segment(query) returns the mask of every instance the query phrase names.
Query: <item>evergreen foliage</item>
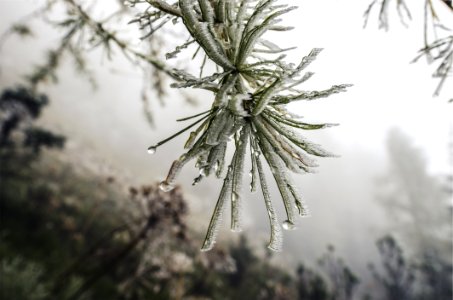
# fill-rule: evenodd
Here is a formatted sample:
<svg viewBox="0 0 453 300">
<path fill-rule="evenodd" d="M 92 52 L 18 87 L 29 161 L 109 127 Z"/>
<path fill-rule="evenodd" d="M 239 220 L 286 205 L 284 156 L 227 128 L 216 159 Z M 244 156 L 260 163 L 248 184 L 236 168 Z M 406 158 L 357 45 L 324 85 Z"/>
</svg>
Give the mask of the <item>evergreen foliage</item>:
<svg viewBox="0 0 453 300">
<path fill-rule="evenodd" d="M 251 153 L 252 169 L 252 192 L 257 189 L 256 184 L 260 183 L 271 226 L 271 236 L 268 247 L 279 252 L 282 244 L 280 226 L 272 204 L 262 164 L 263 157 L 271 169 L 285 206 L 287 217 L 283 224 L 283 229 L 294 229 L 297 215 L 304 216 L 308 214 L 307 208 L 288 172 L 309 173 L 316 165 L 311 156 L 327 157 L 333 155 L 300 136 L 299 130 L 315 130 L 329 127 L 335 124 L 315 124 L 303 122 L 285 109 L 285 105 L 297 101 L 323 98 L 347 90 L 348 84 L 336 85 L 322 91 L 305 91 L 297 88 L 314 74 L 305 70 L 317 57 L 322 49 L 314 49 L 296 65 L 284 63 L 284 53 L 290 49 L 283 49 L 263 37 L 267 31 L 286 31 L 293 28 L 281 25 L 279 17 L 295 9 L 272 0 L 260 1 L 212 1 L 206 0 L 194 1 L 182 0 L 172 5 L 159 1 L 146 1 L 155 9 L 146 11 L 152 24 L 171 18 L 175 22 L 182 21 L 193 39 L 166 55 L 170 59 L 194 42 L 204 51 L 206 56 L 220 68 L 219 72 L 199 78 L 180 70 L 173 69 L 172 74 L 179 80 L 172 87 L 179 88 L 197 88 L 214 92 L 214 101 L 211 110 L 183 120 L 196 119 L 193 123 L 170 137 L 150 147 L 148 151 L 153 154 L 158 147 L 194 127 L 185 145 L 187 152 L 174 161 L 166 178 L 160 186 L 163 191 L 170 191 L 175 185 L 177 175 L 185 164 L 194 159 L 201 175 L 194 180 L 195 185 L 205 177 L 214 174 L 220 179 L 226 170 L 223 185 L 202 247 L 203 251 L 212 250 L 225 207 L 231 202 L 231 230 L 241 232 L 241 206 L 243 201 L 242 190 L 244 167 L 247 150 Z M 231 139 L 235 149 L 231 162 L 226 161 L 226 150 Z M 131 6 L 142 1 L 129 1 Z M 204 62 L 199 69 L 201 74 L 205 66 Z M 143 14 L 136 19 L 144 19 Z"/>
<path fill-rule="evenodd" d="M 13 89 L 6 89 L 0 97 L 0 146 L 12 145 L 20 143 L 27 148 L 31 148 L 37 154 L 43 147 L 52 148 L 63 148 L 65 139 L 62 135 L 55 134 L 45 129 L 36 126 L 31 122 L 39 117 L 42 110 L 48 103 L 47 95 L 39 94 L 27 87 L 20 86 Z M 18 132 L 22 133 L 23 138 L 13 136 Z"/>
<path fill-rule="evenodd" d="M 269 165 L 285 206 L 286 218 L 282 224 L 284 229 L 295 229 L 296 215 L 307 216 L 308 210 L 288 171 L 296 173 L 310 173 L 317 166 L 312 157 L 329 157 L 334 155 L 302 137 L 301 131 L 327 128 L 337 124 L 312 123 L 303 121 L 286 109 L 285 105 L 298 101 L 311 101 L 346 91 L 350 84 L 334 85 L 324 90 L 312 91 L 300 87 L 314 75 L 306 69 L 317 57 L 322 49 L 315 48 L 296 64 L 284 62 L 285 52 L 295 48 L 282 48 L 264 37 L 270 31 L 279 32 L 292 30 L 290 26 L 282 25 L 282 18 L 297 7 L 281 4 L 276 0 L 182 0 L 172 3 L 160 0 L 126 0 L 122 9 L 104 20 L 96 20 L 75 0 L 48 0 L 41 13 L 48 11 L 55 5 L 62 4 L 67 8 L 67 18 L 54 24 L 65 32 L 59 45 L 49 52 L 45 63 L 36 67 L 34 72 L 26 76 L 33 89 L 49 79 L 57 80 L 57 70 L 64 55 L 70 55 L 76 63 L 77 69 L 93 81 L 87 65 L 83 46 L 101 47 L 110 59 L 114 48 L 119 49 L 131 61 L 142 65 L 151 66 L 175 80 L 171 87 L 180 89 L 191 88 L 207 90 L 214 93 L 211 110 L 180 120 L 193 122 L 170 137 L 148 148 L 148 153 L 154 153 L 158 147 L 191 129 L 185 148 L 187 152 L 174 161 L 165 180 L 159 185 L 163 191 L 169 191 L 175 186 L 177 175 L 189 161 L 196 160 L 200 175 L 194 181 L 195 185 L 207 176 L 214 175 L 224 180 L 202 248 L 205 252 L 213 247 L 223 213 L 227 205 L 231 205 L 231 230 L 242 231 L 241 207 L 244 200 L 242 195 L 244 168 L 249 152 L 252 165 L 252 178 L 251 191 L 256 191 L 260 184 L 272 229 L 268 247 L 278 252 L 282 246 L 280 224 L 272 203 L 262 161 Z M 128 8 L 137 8 L 137 14 L 128 22 L 137 26 L 143 34 L 142 40 L 153 38 L 171 24 L 182 23 L 190 35 L 188 40 L 165 55 L 168 61 L 195 45 L 196 49 L 193 57 L 199 54 L 205 55 L 198 76 L 170 66 L 149 49 L 145 52 L 119 37 L 116 30 L 110 28 L 111 19 L 127 16 Z M 17 22 L 11 32 L 25 36 L 29 35 L 26 24 Z M 207 76 L 203 75 L 208 59 L 216 68 L 216 72 Z M 231 161 L 227 161 L 228 145 L 233 146 L 234 155 Z M 147 119 L 152 122 L 152 115 L 146 110 Z M 161 83 L 160 78 L 155 74 L 156 82 Z M 148 99 L 144 93 L 145 104 Z"/>
</svg>

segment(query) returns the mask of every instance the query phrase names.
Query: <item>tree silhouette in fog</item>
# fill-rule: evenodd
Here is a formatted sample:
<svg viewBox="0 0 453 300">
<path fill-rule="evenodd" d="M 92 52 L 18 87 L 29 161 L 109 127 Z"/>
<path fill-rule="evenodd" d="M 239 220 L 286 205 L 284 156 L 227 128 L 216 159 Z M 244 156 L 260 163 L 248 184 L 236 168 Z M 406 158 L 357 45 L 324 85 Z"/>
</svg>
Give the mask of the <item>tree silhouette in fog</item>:
<svg viewBox="0 0 453 300">
<path fill-rule="evenodd" d="M 446 191 L 441 177 L 429 174 L 426 160 L 421 150 L 416 148 L 408 137 L 399 130 L 395 129 L 389 132 L 387 140 L 388 166 L 387 174 L 379 179 L 377 200 L 381 205 L 386 214 L 394 232 L 407 243 L 419 254 L 436 254 L 449 255 L 451 248 L 450 204 L 449 202 L 450 196 Z"/>
</svg>

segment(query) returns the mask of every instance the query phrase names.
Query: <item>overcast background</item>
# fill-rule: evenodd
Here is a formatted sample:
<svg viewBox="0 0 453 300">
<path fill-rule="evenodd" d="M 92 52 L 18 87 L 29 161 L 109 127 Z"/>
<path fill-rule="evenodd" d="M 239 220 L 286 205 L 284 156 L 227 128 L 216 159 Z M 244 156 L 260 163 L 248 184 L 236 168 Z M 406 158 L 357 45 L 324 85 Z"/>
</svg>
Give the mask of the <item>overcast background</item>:
<svg viewBox="0 0 453 300">
<path fill-rule="evenodd" d="M 375 240 L 386 232 L 386 220 L 383 209 L 375 202 L 376 179 L 385 173 L 388 167 L 385 140 L 390 128 L 399 128 L 412 139 L 414 144 L 424 152 L 431 173 L 441 175 L 449 172 L 448 141 L 452 129 L 453 104 L 446 103 L 453 95 L 453 83 L 447 82 L 440 96 L 436 98 L 431 97 L 438 82 L 430 77 L 434 69 L 423 60 L 416 64 L 409 63 L 423 45 L 422 26 L 422 5 L 410 2 L 413 18 L 408 29 L 400 23 L 396 13 L 390 16 L 391 28 L 389 32 L 378 31 L 375 17 L 364 30 L 362 15 L 369 1 L 357 0 L 303 0 L 298 2 L 300 7 L 287 18 L 286 23 L 295 26 L 295 30 L 278 38 L 282 46 L 299 46 L 288 58 L 295 62 L 316 46 L 326 49 L 309 69 L 317 74 L 304 88 L 328 88 L 331 84 L 350 83 L 355 84 L 348 92 L 313 102 L 293 104 L 291 110 L 304 116 L 306 120 L 340 123 L 338 127 L 311 133 L 307 136 L 341 157 L 320 160 L 319 173 L 295 177 L 298 185 L 312 212 L 312 217 L 299 220 L 298 230 L 285 233 L 285 251 L 277 255 L 277 259 L 288 262 L 301 259 L 311 265 L 324 252 L 327 244 L 333 244 L 341 256 L 358 272 L 363 272 L 367 263 L 376 257 Z M 170 92 L 162 107 L 156 99 L 151 99 L 157 126 L 153 131 L 145 120 L 140 97 L 142 81 L 140 73 L 135 70 L 119 55 L 110 63 L 95 52 L 91 68 L 95 70 L 100 89 L 93 91 L 87 82 L 76 75 L 68 63 L 61 68 L 59 84 L 45 87 L 52 101 L 41 122 L 69 137 L 66 151 L 77 164 L 96 160 L 101 172 L 112 172 L 136 184 L 158 181 L 164 178 L 172 161 L 182 153 L 183 138 L 177 139 L 161 148 L 152 157 L 146 153 L 146 148 L 177 130 L 180 125 L 174 120 L 203 110 L 211 105 L 212 95 L 205 93 L 191 93 L 198 105 L 194 106 L 186 102 L 178 93 Z M 0 52 L 1 77 L 0 88 L 14 85 L 34 64 L 42 62 L 44 49 L 57 45 L 58 34 L 40 23 L 34 23 L 36 38 L 27 41 L 8 39 Z M 222 182 L 208 179 L 195 187 L 190 186 L 197 171 L 188 165 L 179 179 L 191 207 L 191 229 L 204 233 Z M 266 214 L 261 195 L 247 195 L 245 231 L 260 250 L 269 233 Z M 5 31 L 12 22 L 25 15 L 39 5 L 40 1 L 14 0 L 0 0 L 0 32 Z M 221 241 L 232 235 L 226 229 L 221 235 Z M 274 187 L 274 202 L 281 202 Z"/>
</svg>

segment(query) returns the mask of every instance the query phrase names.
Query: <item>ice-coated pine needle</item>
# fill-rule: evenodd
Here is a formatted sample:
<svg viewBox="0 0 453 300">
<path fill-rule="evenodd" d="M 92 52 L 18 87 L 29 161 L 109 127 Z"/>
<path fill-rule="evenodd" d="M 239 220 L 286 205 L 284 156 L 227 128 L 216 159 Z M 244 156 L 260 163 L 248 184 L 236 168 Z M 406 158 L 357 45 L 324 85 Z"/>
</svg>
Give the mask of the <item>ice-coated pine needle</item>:
<svg viewBox="0 0 453 300">
<path fill-rule="evenodd" d="M 178 68 L 165 68 L 166 72 L 177 81 L 170 87 L 203 89 L 213 94 L 210 100 L 212 109 L 177 120 L 184 121 L 199 118 L 195 122 L 168 138 L 149 148 L 149 152 L 155 152 L 157 147 L 196 126 L 189 134 L 185 147 L 188 151 L 173 163 L 166 178 L 161 184 L 161 190 L 169 191 L 176 185 L 176 177 L 186 163 L 195 159 L 198 172 L 193 184 L 199 184 L 205 177 L 213 175 L 221 179 L 225 166 L 229 165 L 202 247 L 203 251 L 211 250 L 214 245 L 223 214 L 229 200 L 231 205 L 231 230 L 241 231 L 242 202 L 247 201 L 242 192 L 247 149 L 250 148 L 251 170 L 250 192 L 255 192 L 259 181 L 268 214 L 271 230 L 268 247 L 276 252 L 282 249 L 282 228 L 289 230 L 294 229 L 297 215 L 308 216 L 308 209 L 289 172 L 307 173 L 317 166 L 313 156 L 326 157 L 333 155 L 303 137 L 302 131 L 328 128 L 336 124 L 301 122 L 301 117 L 286 109 L 286 104 L 301 100 L 315 100 L 345 91 L 350 85 L 345 84 L 335 85 L 320 91 L 308 91 L 302 88 L 314 73 L 307 70 L 319 55 L 322 49 L 316 47 L 296 64 L 285 62 L 286 55 L 282 53 L 296 48 L 272 42 L 266 34 L 270 31 L 287 31 L 293 28 L 283 23 L 285 15 L 296 7 L 280 4 L 278 0 L 178 0 L 174 5 L 158 0 L 146 0 L 152 6 L 146 13 L 152 16 L 154 25 L 165 24 L 167 18 L 182 20 L 189 34 L 187 41 L 168 54 L 168 58 L 173 58 L 195 45 L 196 49 L 192 59 L 201 53 L 200 73 L 198 77 Z M 280 225 L 271 198 L 262 161 L 262 157 L 269 166 L 286 210 L 286 220 Z M 227 149 L 228 145 L 234 146 L 234 154 L 230 159 Z M 216 69 L 212 74 L 202 77 L 203 70 Z M 141 20 L 139 15 L 135 20 Z"/>
</svg>

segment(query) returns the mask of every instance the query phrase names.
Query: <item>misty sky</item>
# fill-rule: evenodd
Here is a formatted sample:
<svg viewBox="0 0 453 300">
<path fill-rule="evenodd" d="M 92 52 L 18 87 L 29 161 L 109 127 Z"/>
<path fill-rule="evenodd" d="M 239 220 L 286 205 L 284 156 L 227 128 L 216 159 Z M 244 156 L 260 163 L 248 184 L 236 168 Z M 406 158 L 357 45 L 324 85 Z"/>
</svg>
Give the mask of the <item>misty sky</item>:
<svg viewBox="0 0 453 300">
<path fill-rule="evenodd" d="M 453 104 L 446 103 L 453 95 L 453 85 L 451 79 L 445 86 L 441 95 L 436 98 L 431 97 L 438 82 L 430 77 L 435 69 L 423 60 L 416 64 L 409 63 L 423 45 L 421 4 L 409 3 L 414 19 L 407 28 L 400 24 L 396 14 L 391 14 L 391 28 L 390 32 L 378 31 L 375 19 L 364 30 L 362 15 L 369 1 L 357 0 L 303 0 L 298 2 L 300 7 L 286 19 L 286 23 L 297 27 L 294 31 L 283 34 L 279 41 L 282 47 L 297 45 L 298 49 L 288 56 L 294 63 L 314 47 L 326 48 L 309 70 L 317 74 L 304 88 L 328 88 L 331 84 L 350 83 L 355 85 L 346 93 L 309 103 L 296 103 L 290 108 L 308 120 L 342 124 L 337 127 L 306 135 L 342 157 L 319 160 L 320 166 L 317 174 L 297 177 L 297 182 L 312 212 L 312 217 L 299 221 L 299 229 L 285 234 L 285 245 L 294 256 L 308 260 L 318 258 L 328 243 L 335 244 L 339 252 L 355 265 L 364 267 L 374 247 L 374 241 L 384 232 L 382 211 L 373 200 L 375 178 L 386 171 L 385 137 L 389 129 L 397 127 L 411 137 L 416 145 L 424 151 L 431 171 L 439 175 L 448 171 L 448 136 L 453 127 Z M 178 93 L 171 92 L 161 107 L 156 100 L 152 102 L 158 129 L 151 130 L 145 120 L 140 99 L 141 75 L 120 57 L 112 61 L 92 59 L 100 87 L 95 93 L 86 82 L 75 75 L 69 64 L 63 67 L 59 85 L 46 88 L 51 96 L 52 104 L 45 114 L 43 123 L 59 130 L 69 136 L 68 152 L 77 160 L 86 160 L 87 156 L 99 161 L 135 183 L 157 181 L 164 177 L 171 163 L 182 151 L 183 137 L 163 147 L 153 157 L 146 154 L 147 147 L 174 132 L 181 125 L 172 120 L 203 110 L 211 105 L 212 95 L 199 92 L 191 94 L 199 104 L 195 107 L 185 102 Z M 37 39 L 24 42 L 14 39 L 7 41 L 0 53 L 1 73 L 0 84 L 2 88 L 16 82 L 30 69 L 30 65 L 42 61 L 43 49 L 54 44 L 58 36 L 37 23 Z M 194 229 L 204 231 L 209 220 L 204 211 L 211 212 L 221 183 L 215 180 L 208 180 L 192 189 L 191 183 L 197 172 L 190 163 L 180 178 L 195 215 L 205 215 L 194 219 Z M 260 195 L 248 195 L 246 232 L 255 232 L 266 239 L 268 234 L 267 217 Z M 0 0 L 0 31 L 4 32 L 9 24 L 35 7 L 41 1 L 13 0 Z M 281 202 L 274 189 L 274 202 Z M 453 29 L 453 17 L 447 25 Z"/>
</svg>

